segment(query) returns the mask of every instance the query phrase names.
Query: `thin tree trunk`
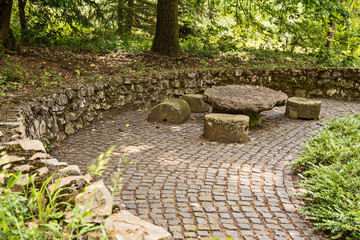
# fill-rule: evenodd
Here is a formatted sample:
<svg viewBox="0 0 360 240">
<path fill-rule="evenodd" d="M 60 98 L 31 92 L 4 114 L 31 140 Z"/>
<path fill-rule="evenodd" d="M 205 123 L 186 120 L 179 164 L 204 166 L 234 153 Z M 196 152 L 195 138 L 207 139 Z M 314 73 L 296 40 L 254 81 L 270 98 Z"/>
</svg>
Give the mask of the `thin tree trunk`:
<svg viewBox="0 0 360 240">
<path fill-rule="evenodd" d="M 179 41 L 178 13 L 178 0 L 158 0 L 157 9 L 157 20 L 156 27 L 155 36 L 153 41 L 152 50 L 161 54 L 169 56 L 179 56 L 181 53 Z"/>
<path fill-rule="evenodd" d="M 2 43 L 5 39 L 9 31 L 10 25 L 11 12 L 12 8 L 13 1 L 11 0 L 0 0 L 0 41 L 2 46 Z M 0 48 L 2 47 L 1 45 Z"/>
<path fill-rule="evenodd" d="M 25 9 L 27 1 L 28 0 L 18 0 L 19 17 L 20 21 L 21 31 L 21 37 L 22 41 L 27 43 L 29 40 L 27 34 L 27 26 L 25 14 Z"/>
<path fill-rule="evenodd" d="M 123 13 L 123 0 L 118 0 L 117 5 L 117 22 L 118 28 L 117 30 L 118 34 L 122 34 L 124 30 L 123 27 L 124 16 Z"/>
<path fill-rule="evenodd" d="M 125 28 L 126 33 L 131 33 L 132 28 L 133 24 L 134 12 L 134 0 L 128 0 L 127 5 L 126 20 L 125 18 L 126 23 Z"/>
<path fill-rule="evenodd" d="M 333 39 L 335 33 L 336 25 L 334 21 L 334 17 L 331 13 L 329 16 L 329 25 L 330 31 L 327 32 L 327 40 L 326 47 L 329 51 L 330 50 L 332 45 Z"/>
</svg>

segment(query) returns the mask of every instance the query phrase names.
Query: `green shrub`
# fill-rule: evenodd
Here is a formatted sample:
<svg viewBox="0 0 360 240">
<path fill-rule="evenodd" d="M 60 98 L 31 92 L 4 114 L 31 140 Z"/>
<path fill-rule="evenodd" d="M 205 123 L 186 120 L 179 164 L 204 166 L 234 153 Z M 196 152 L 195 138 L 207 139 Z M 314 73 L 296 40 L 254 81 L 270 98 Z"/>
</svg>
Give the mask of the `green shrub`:
<svg viewBox="0 0 360 240">
<path fill-rule="evenodd" d="M 338 162 L 345 163 L 355 160 L 358 160 L 360 156 L 360 115 L 348 116 L 344 115 L 344 118 L 336 118 L 332 121 L 325 123 L 325 127 L 321 129 L 319 133 L 313 138 L 304 144 L 305 149 L 300 158 L 291 164 L 297 171 L 305 171 L 311 169 L 312 166 L 317 165 L 327 165 Z"/>
<path fill-rule="evenodd" d="M 307 172 L 309 177 L 302 180 L 300 186 L 307 191 L 301 196 L 304 197 L 306 204 L 300 211 L 314 221 L 314 229 L 326 231 L 331 234 L 333 239 L 344 237 L 347 239 L 360 239 L 360 161 L 351 161 L 345 164 L 337 162 L 328 166 L 316 166 L 311 170 Z"/>
<path fill-rule="evenodd" d="M 300 159 L 291 164 L 295 169 L 301 172 L 303 178 L 299 186 L 307 190 L 299 196 L 305 200 L 306 205 L 299 210 L 310 219 L 314 221 L 314 228 L 318 230 L 322 230 L 329 234 L 333 239 L 360 239 L 360 150 L 359 142 L 360 138 L 360 115 L 348 116 L 344 115 L 344 118 L 336 118 L 332 121 L 326 123 L 316 136 L 305 144 L 305 150 Z"/>
</svg>

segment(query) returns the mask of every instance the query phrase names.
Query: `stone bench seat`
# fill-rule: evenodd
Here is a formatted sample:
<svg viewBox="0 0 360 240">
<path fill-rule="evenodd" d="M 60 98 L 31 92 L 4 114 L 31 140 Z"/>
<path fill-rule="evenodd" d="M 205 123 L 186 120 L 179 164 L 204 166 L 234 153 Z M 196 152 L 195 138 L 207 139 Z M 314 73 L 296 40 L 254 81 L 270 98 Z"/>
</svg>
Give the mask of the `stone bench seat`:
<svg viewBox="0 0 360 240">
<path fill-rule="evenodd" d="M 309 99 L 298 97 L 293 97 L 288 99 L 286 106 L 285 116 L 295 119 L 312 119 L 317 120 L 321 117 L 319 117 L 321 108 L 321 101 Z"/>
<path fill-rule="evenodd" d="M 220 113 L 212 113 L 206 115 L 204 121 L 204 137 L 211 141 L 222 142 L 246 142 L 248 139 L 249 121 L 249 117 L 245 115 L 222 114 Z"/>
<path fill-rule="evenodd" d="M 191 112 L 190 108 L 187 102 L 181 99 L 176 98 L 172 98 L 161 103 L 152 108 L 152 109 L 148 115 L 148 121 L 153 122 L 165 122 L 175 124 L 179 124 L 183 122 L 190 116 Z"/>
</svg>

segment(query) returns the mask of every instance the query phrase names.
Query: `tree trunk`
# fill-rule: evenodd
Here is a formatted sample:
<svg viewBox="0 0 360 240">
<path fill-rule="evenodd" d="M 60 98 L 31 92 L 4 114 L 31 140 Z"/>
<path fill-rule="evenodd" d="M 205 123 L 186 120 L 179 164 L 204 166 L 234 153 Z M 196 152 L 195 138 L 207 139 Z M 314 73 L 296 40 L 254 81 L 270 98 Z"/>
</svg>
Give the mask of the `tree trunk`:
<svg viewBox="0 0 360 240">
<path fill-rule="evenodd" d="M 123 27 L 123 22 L 124 18 L 123 11 L 123 0 L 118 0 L 117 3 L 117 23 L 118 27 L 117 32 L 118 34 L 122 34 L 124 30 Z"/>
<path fill-rule="evenodd" d="M 127 33 L 131 33 L 133 23 L 134 13 L 134 0 L 128 0 L 127 5 L 127 9 L 125 23 L 125 32 Z"/>
<path fill-rule="evenodd" d="M 178 13 L 178 0 L 158 0 L 157 9 L 157 20 L 156 27 L 155 36 L 153 41 L 152 50 L 161 54 L 174 57 L 180 55 L 181 53 L 179 41 Z"/>
<path fill-rule="evenodd" d="M 1 41 L 0 50 L 2 47 L 3 41 L 5 40 L 8 33 L 9 32 L 10 24 L 11 13 L 13 1 L 11 0 L 0 0 L 0 43 Z"/>
<path fill-rule="evenodd" d="M 331 13 L 329 16 L 329 26 L 330 30 L 327 33 L 327 40 L 326 47 L 329 51 L 331 48 L 332 44 L 335 31 L 336 25 L 334 22 L 334 17 Z"/>
<path fill-rule="evenodd" d="M 27 30 L 25 14 L 25 9 L 27 1 L 28 0 L 18 0 L 19 17 L 20 21 L 21 31 L 21 38 L 23 42 L 28 43 L 29 40 L 27 34 Z"/>
</svg>

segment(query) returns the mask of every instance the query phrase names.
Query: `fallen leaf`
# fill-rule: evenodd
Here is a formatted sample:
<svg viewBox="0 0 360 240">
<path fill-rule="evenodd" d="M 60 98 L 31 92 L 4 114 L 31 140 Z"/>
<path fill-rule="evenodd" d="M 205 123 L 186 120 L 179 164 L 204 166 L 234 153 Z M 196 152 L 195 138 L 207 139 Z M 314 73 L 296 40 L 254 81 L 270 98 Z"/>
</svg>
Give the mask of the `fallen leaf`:
<svg viewBox="0 0 360 240">
<path fill-rule="evenodd" d="M 130 127 L 130 124 L 126 124 L 126 127 Z"/>
</svg>

